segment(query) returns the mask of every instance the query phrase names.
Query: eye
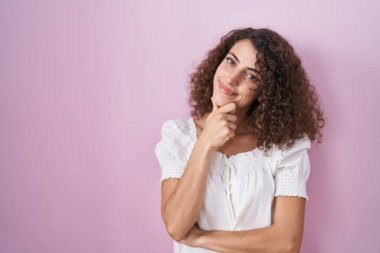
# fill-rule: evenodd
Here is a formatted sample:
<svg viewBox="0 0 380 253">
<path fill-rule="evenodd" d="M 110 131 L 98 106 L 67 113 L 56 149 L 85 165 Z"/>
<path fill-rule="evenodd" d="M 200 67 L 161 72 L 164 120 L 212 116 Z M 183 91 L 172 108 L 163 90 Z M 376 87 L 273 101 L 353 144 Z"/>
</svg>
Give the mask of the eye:
<svg viewBox="0 0 380 253">
<path fill-rule="evenodd" d="M 237 64 L 236 63 L 235 60 L 230 57 L 228 57 L 227 55 L 226 60 L 229 64 L 233 66 Z"/>
<path fill-rule="evenodd" d="M 255 82 L 257 81 L 257 77 L 255 75 L 251 74 L 247 74 L 247 78 L 252 81 Z"/>
<path fill-rule="evenodd" d="M 250 85 L 250 90 L 255 90 L 262 85 L 260 83 L 257 76 L 252 74 L 248 74 L 246 75 L 251 84 Z"/>
</svg>

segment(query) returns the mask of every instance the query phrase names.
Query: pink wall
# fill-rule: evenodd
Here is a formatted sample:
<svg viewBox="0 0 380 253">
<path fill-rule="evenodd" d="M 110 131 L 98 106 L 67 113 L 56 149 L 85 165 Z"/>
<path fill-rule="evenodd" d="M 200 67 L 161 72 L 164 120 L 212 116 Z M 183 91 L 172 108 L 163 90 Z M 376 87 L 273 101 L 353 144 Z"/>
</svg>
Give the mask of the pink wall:
<svg viewBox="0 0 380 253">
<path fill-rule="evenodd" d="M 295 47 L 320 94 L 327 120 L 324 143 L 311 150 L 312 171 L 308 187 L 309 198 L 302 252 L 321 253 L 333 253 L 380 252 L 378 236 L 380 205 L 378 196 L 380 172 L 377 159 L 380 154 L 376 145 L 380 138 L 377 127 L 380 123 L 379 82 L 380 35 L 378 27 L 380 20 L 380 2 L 375 0 L 357 1 L 238 1 L 167 1 L 26 1 L 0 1 L 0 253 L 37 252 L 77 253 L 88 252 L 171 252 L 171 242 L 165 231 L 159 212 L 160 196 L 158 184 L 160 172 L 153 150 L 160 137 L 160 126 L 165 119 L 188 116 L 186 81 L 193 67 L 218 40 L 221 35 L 234 28 L 244 26 L 269 27 L 283 34 Z"/>
</svg>

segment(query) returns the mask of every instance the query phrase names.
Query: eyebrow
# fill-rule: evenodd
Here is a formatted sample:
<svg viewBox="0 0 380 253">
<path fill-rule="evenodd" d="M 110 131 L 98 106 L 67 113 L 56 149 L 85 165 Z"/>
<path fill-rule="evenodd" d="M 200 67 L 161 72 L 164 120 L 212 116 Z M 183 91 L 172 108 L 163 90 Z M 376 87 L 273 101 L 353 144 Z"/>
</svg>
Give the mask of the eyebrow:
<svg viewBox="0 0 380 253">
<path fill-rule="evenodd" d="M 238 58 L 234 53 L 230 52 L 228 53 L 230 54 L 234 57 L 236 61 L 240 63 L 239 59 Z M 252 68 L 248 67 L 250 68 L 247 68 L 247 69 L 252 71 L 256 73 L 258 72 L 256 69 Z"/>
</svg>

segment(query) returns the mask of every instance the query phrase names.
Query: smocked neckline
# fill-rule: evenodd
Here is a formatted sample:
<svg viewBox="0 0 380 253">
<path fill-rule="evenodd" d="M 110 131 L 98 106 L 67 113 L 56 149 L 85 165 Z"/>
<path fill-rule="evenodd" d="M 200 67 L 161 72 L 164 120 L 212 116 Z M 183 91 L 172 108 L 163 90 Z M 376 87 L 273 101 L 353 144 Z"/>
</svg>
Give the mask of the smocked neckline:
<svg viewBox="0 0 380 253">
<path fill-rule="evenodd" d="M 221 157 L 229 161 L 238 157 L 243 156 L 243 157 L 252 155 L 253 154 L 258 152 L 259 150 L 257 147 L 254 149 L 243 152 L 238 153 L 234 155 L 229 156 L 229 157 L 225 154 L 221 152 L 217 151 L 213 151 L 216 155 Z M 197 134 L 196 125 L 193 117 L 191 117 L 187 120 L 190 122 L 190 131 L 191 137 L 194 143 L 195 144 L 198 138 L 197 139 Z"/>
</svg>

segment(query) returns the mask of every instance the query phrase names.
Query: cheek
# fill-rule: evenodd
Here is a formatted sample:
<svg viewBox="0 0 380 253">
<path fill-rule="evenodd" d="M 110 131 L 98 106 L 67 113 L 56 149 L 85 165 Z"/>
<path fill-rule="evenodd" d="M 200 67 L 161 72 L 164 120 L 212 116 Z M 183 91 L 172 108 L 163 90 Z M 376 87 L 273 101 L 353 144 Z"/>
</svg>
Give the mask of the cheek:
<svg viewBox="0 0 380 253">
<path fill-rule="evenodd" d="M 217 68 L 215 74 L 215 76 L 219 75 L 223 75 L 224 74 L 227 72 L 227 69 L 224 63 L 222 62 Z"/>
<path fill-rule="evenodd" d="M 223 77 L 223 69 L 222 65 L 223 64 L 219 65 L 215 72 L 213 80 L 213 84 L 214 88 L 216 88 L 218 84 L 218 77 L 219 79 L 222 75 Z"/>
<path fill-rule="evenodd" d="M 251 90 L 246 90 L 243 94 L 242 92 L 242 97 L 239 103 L 240 105 L 244 107 L 251 104 L 255 99 L 256 95 L 256 92 Z"/>
</svg>

